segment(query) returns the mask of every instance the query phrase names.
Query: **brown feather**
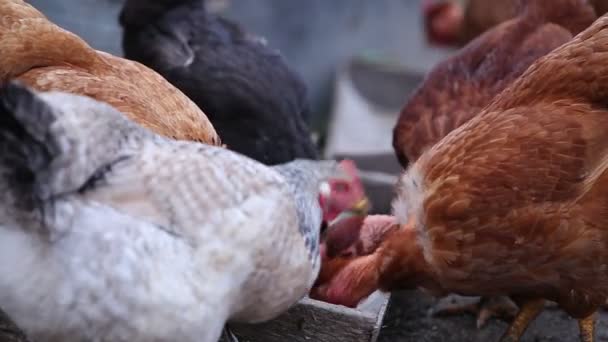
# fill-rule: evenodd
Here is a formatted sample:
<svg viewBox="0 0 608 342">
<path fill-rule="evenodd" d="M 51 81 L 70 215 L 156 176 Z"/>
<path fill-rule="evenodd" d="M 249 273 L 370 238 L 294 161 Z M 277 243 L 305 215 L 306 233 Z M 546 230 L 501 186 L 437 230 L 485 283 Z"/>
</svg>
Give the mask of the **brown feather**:
<svg viewBox="0 0 608 342">
<path fill-rule="evenodd" d="M 527 6 L 522 8 L 519 16 L 492 29 L 472 42 L 456 54 L 437 65 L 427 76 L 423 83 L 410 99 L 402 111 L 393 133 L 393 146 L 398 157 L 404 167 L 410 162 L 416 161 L 421 154 L 453 130 L 468 121 L 483 109 L 498 94 L 514 81 L 535 61 L 569 40 L 593 22 L 596 18 L 591 7 L 582 5 L 580 0 L 537 0 L 527 2 Z M 552 11 L 542 11 L 546 7 Z M 549 1 L 552 6 L 546 6 Z"/>
<path fill-rule="evenodd" d="M 198 141 L 219 146 L 220 140 L 212 125 L 204 113 L 182 93 L 154 71 L 138 63 L 110 55 L 93 49 L 77 36 L 53 24 L 41 13 L 31 6 L 20 0 L 0 0 L 0 83 L 16 78 L 35 89 L 42 91 L 62 91 L 89 96 L 112 105 L 136 122 L 160 134 L 171 138 Z"/>
</svg>

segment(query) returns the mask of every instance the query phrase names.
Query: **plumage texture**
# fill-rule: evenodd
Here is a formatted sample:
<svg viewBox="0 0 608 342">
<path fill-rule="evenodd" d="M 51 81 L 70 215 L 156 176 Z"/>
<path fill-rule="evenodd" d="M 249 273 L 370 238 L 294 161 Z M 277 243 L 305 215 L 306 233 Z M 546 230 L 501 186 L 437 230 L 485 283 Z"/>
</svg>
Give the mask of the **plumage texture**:
<svg viewBox="0 0 608 342">
<path fill-rule="evenodd" d="M 608 127 L 608 111 L 605 106 L 608 72 L 605 61 L 608 56 L 608 16 L 604 16 L 572 40 L 536 62 L 516 81 L 496 98 L 483 112 L 450 134 L 427 152 L 403 176 L 395 204 L 397 216 L 402 224 L 410 223 L 382 249 L 384 253 L 379 285 L 386 289 L 415 284 L 407 281 L 413 270 L 418 272 L 417 281 L 427 281 L 437 290 L 469 294 L 530 296 L 554 300 L 574 318 L 586 317 L 604 303 L 608 293 L 608 229 L 608 192 L 607 163 L 608 143 L 604 135 Z"/>
<path fill-rule="evenodd" d="M 426 76 L 425 80 L 404 106 L 393 132 L 393 146 L 402 166 L 407 167 L 408 163 L 416 161 L 421 154 L 453 130 L 466 122 L 479 113 L 492 99 L 509 85 L 527 69 L 533 62 L 569 40 L 590 25 L 596 18 L 591 7 L 585 4 L 583 0 L 531 0 L 526 2 L 518 16 L 490 30 L 469 44 L 456 54 L 440 63 Z"/>
<path fill-rule="evenodd" d="M 599 19 L 589 28 L 564 45 L 538 60 L 519 78 L 500 94 L 478 115 L 448 135 L 419 158 L 400 179 L 393 212 L 401 229 L 390 230 L 371 254 L 361 256 L 338 269 L 338 275 L 348 274 L 330 289 L 324 289 L 324 295 L 340 303 L 356 303 L 378 288 L 388 291 L 422 287 L 438 295 L 454 292 L 465 295 L 510 296 L 521 302 L 536 305 L 530 314 L 532 318 L 542 309 L 544 299 L 556 301 L 570 316 L 578 319 L 584 341 L 591 341 L 589 334 L 593 333 L 593 313 L 606 302 L 608 292 L 608 142 L 605 138 L 608 127 L 608 111 L 605 100 L 608 93 L 608 15 Z M 519 321 L 520 328 L 509 331 L 509 341 L 516 340 L 528 322 Z"/>
<path fill-rule="evenodd" d="M 317 198 L 321 183 L 339 172 L 337 162 L 295 161 L 273 169 L 241 155 L 216 146 L 171 140 L 157 135 L 134 123 L 108 105 L 86 97 L 54 92 L 36 94 L 11 82 L 0 93 L 0 218 L 0 302 L 10 317 L 36 341 L 193 341 L 216 342 L 226 321 L 258 322 L 275 317 L 305 295 L 313 284 L 319 269 L 318 241 L 322 212 Z"/>
<path fill-rule="evenodd" d="M 43 14 L 21 0 L 0 0 L 0 82 L 4 83 L 11 79 L 15 78 L 40 91 L 60 91 L 89 96 L 112 105 L 136 122 L 158 133 L 171 138 L 197 141 L 215 145 L 220 144 L 220 140 L 215 130 L 204 113 L 188 98 L 154 71 L 136 62 L 130 61 L 93 49 L 77 36 L 51 23 Z"/>
<path fill-rule="evenodd" d="M 204 0 L 189 0 L 152 2 L 145 0 L 127 0 L 121 13 L 120 21 L 124 29 L 123 46 L 127 58 L 138 61 L 154 69 L 186 94 L 207 114 L 228 148 L 270 165 L 282 163 L 299 158 L 316 159 L 318 155 L 307 124 L 310 119 L 306 88 L 302 80 L 278 52 L 270 49 L 263 40 L 244 31 L 237 24 L 206 12 Z"/>
</svg>

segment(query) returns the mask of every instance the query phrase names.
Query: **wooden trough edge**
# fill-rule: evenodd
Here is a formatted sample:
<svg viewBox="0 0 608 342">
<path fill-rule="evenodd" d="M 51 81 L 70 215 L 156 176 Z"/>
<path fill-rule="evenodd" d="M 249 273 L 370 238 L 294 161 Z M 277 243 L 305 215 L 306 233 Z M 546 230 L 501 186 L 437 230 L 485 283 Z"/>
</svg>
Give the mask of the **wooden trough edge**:
<svg viewBox="0 0 608 342">
<path fill-rule="evenodd" d="M 387 309 L 390 295 L 376 292 L 356 309 L 339 306 L 307 298 L 303 299 L 283 314 L 273 320 L 258 324 L 245 324 L 231 323 L 230 326 L 232 331 L 241 342 L 282 342 L 286 341 L 303 342 L 376 342 L 381 330 L 385 313 Z"/>
</svg>

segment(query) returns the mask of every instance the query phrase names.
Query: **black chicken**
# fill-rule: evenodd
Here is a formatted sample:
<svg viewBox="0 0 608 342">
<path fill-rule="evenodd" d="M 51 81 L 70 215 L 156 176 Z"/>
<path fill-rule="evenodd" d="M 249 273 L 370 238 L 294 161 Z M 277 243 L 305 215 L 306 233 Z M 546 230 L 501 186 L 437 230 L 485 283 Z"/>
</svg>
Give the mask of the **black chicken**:
<svg viewBox="0 0 608 342">
<path fill-rule="evenodd" d="M 127 0 L 120 16 L 120 22 L 124 29 L 123 46 L 126 57 L 144 64 L 158 72 L 193 100 L 208 116 L 225 144 L 231 149 L 269 165 L 287 162 L 297 158 L 317 159 L 318 153 L 312 141 L 307 123 L 309 119 L 309 107 L 306 87 L 300 78 L 277 51 L 270 49 L 263 40 L 244 31 L 236 24 L 206 11 L 204 0 Z"/>
</svg>

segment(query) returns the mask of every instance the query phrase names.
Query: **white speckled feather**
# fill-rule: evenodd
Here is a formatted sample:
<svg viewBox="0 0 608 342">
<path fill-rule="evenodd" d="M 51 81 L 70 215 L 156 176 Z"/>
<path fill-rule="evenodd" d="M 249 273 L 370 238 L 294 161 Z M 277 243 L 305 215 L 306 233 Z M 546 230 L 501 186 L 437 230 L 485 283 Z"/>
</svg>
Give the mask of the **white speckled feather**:
<svg viewBox="0 0 608 342">
<path fill-rule="evenodd" d="M 38 199 L 33 209 L 27 209 L 27 201 L 11 182 L 11 166 L 4 158 L 0 167 L 0 190 L 4 204 L 0 210 L 0 305 L 33 339 L 43 341 L 195 341 L 212 342 L 217 340 L 226 320 L 255 322 L 274 318 L 306 294 L 318 272 L 318 255 L 311 255 L 311 248 L 305 241 L 318 242 L 318 232 L 309 226 L 302 234 L 302 210 L 309 225 L 320 225 L 321 215 L 314 190 L 308 196 L 293 197 L 299 188 L 284 174 L 240 155 L 217 147 L 169 140 L 152 134 L 129 121 L 112 108 L 88 98 L 58 93 L 48 93 L 37 96 L 23 88 L 12 85 L 12 90 L 0 96 L 5 101 L 0 115 L 13 115 L 42 142 L 28 150 L 43 155 L 49 151 L 58 152 L 43 170 L 35 170 L 34 186 L 24 185 Z M 0 127 L 0 138 L 8 131 L 14 127 Z M 308 199 L 311 208 L 295 206 Z M 319 180 L 313 179 L 309 188 L 318 188 Z M 24 164 L 39 162 L 28 157 Z M 16 143 L 0 139 L 0 145 Z M 40 118 L 29 118 L 33 112 Z M 282 170 L 300 166 L 295 164 Z"/>
</svg>

